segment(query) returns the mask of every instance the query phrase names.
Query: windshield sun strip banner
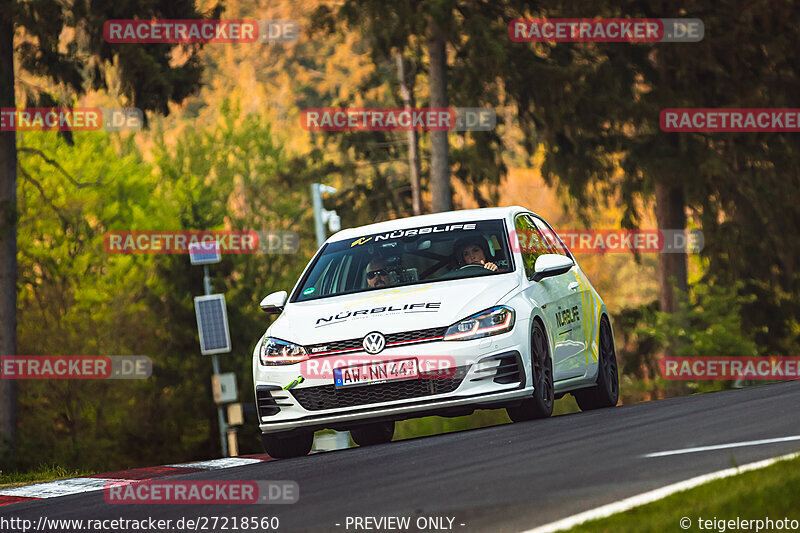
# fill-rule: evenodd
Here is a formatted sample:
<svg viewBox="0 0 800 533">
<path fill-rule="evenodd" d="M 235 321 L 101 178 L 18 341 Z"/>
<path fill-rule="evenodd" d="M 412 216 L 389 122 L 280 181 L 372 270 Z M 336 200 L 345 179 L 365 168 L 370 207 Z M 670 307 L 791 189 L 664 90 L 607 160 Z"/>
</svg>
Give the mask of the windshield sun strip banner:
<svg viewBox="0 0 800 533">
<path fill-rule="evenodd" d="M 369 243 L 376 243 L 401 239 L 409 237 L 418 237 L 430 234 L 435 234 L 456 231 L 472 231 L 477 229 L 477 224 L 484 222 L 495 222 L 495 220 L 488 220 L 465 223 L 447 224 L 397 230 L 390 232 L 377 233 L 372 235 L 359 237 L 350 243 L 350 248 Z M 333 244 L 339 244 L 347 241 L 339 241 Z"/>
</svg>

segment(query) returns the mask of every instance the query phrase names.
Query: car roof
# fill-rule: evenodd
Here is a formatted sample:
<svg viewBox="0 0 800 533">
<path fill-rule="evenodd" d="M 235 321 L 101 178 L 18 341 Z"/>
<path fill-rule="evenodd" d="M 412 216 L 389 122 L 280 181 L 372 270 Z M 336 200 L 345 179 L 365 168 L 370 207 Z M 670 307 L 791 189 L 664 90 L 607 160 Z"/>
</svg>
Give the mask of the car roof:
<svg viewBox="0 0 800 533">
<path fill-rule="evenodd" d="M 430 225 L 458 223 L 481 220 L 504 219 L 519 212 L 531 212 L 526 208 L 519 206 L 509 206 L 507 207 L 499 207 L 461 210 L 445 212 L 409 217 L 371 224 L 354 228 L 348 228 L 340 231 L 330 237 L 327 242 L 336 242 L 376 233 L 390 232 L 395 230 Z"/>
</svg>

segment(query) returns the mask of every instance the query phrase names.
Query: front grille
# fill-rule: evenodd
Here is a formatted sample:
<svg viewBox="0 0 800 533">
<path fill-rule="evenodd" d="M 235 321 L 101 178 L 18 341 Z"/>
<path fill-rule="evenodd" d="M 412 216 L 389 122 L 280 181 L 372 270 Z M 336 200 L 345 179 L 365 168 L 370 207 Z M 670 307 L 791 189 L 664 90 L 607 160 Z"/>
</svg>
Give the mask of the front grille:
<svg viewBox="0 0 800 533">
<path fill-rule="evenodd" d="M 309 354 L 313 356 L 316 353 L 325 353 L 342 350 L 361 348 L 362 346 L 363 339 L 348 339 L 350 340 L 336 341 L 328 343 L 324 343 L 308 346 L 306 348 Z M 319 352 L 314 352 L 315 349 L 320 350 Z"/>
<path fill-rule="evenodd" d="M 448 393 L 455 391 L 461 383 L 465 376 L 469 367 L 457 367 L 452 377 L 438 378 L 431 375 L 423 379 L 400 381 L 391 381 L 379 384 L 356 386 L 337 390 L 334 385 L 328 385 L 289 390 L 303 408 L 313 411 L 342 408 L 430 396 Z"/>
<path fill-rule="evenodd" d="M 395 333 L 385 334 L 387 346 L 396 343 L 429 340 L 437 340 L 445 335 L 447 327 L 439 327 Z M 325 354 L 336 351 L 362 349 L 363 338 L 359 338 L 325 343 L 321 343 L 305 347 L 310 355 Z"/>
<path fill-rule="evenodd" d="M 444 336 L 444 335 L 448 327 L 440 327 L 397 333 L 389 334 L 385 335 L 386 343 L 390 344 L 402 342 L 418 341 L 424 339 L 437 339 Z"/>
</svg>

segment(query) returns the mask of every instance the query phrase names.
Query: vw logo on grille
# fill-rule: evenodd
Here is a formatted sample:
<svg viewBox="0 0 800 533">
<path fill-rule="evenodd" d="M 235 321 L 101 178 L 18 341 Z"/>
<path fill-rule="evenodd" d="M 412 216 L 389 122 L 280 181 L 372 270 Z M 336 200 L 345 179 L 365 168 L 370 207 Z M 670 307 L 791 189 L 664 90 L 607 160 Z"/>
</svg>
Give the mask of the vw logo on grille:
<svg viewBox="0 0 800 533">
<path fill-rule="evenodd" d="M 365 351 L 371 354 L 376 354 L 382 351 L 385 347 L 386 343 L 385 338 L 381 333 L 377 332 L 373 332 L 366 335 L 364 339 L 362 344 Z"/>
</svg>

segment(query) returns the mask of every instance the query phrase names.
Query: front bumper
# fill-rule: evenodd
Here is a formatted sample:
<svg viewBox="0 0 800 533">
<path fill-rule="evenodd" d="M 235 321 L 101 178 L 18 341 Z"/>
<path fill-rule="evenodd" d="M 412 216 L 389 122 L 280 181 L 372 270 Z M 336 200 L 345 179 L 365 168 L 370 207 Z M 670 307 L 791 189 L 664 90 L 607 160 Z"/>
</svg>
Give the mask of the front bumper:
<svg viewBox="0 0 800 533">
<path fill-rule="evenodd" d="M 368 356 L 364 351 L 354 355 L 386 360 L 409 358 L 447 358 L 456 370 L 435 378 L 387 382 L 335 390 L 332 377 L 303 377 L 302 382 L 286 390 L 287 386 L 301 377 L 304 368 L 301 363 L 279 366 L 262 366 L 254 356 L 254 377 L 260 429 L 264 433 L 316 430 L 326 428 L 345 430 L 358 424 L 382 420 L 398 420 L 433 414 L 452 415 L 467 414 L 477 407 L 488 407 L 508 404 L 530 395 L 531 388 L 526 377 L 530 375 L 529 364 L 526 360 L 527 347 L 518 341 L 516 332 L 526 330 L 519 322 L 514 330 L 502 335 L 469 341 L 441 341 L 388 348 L 377 356 Z"/>
</svg>

